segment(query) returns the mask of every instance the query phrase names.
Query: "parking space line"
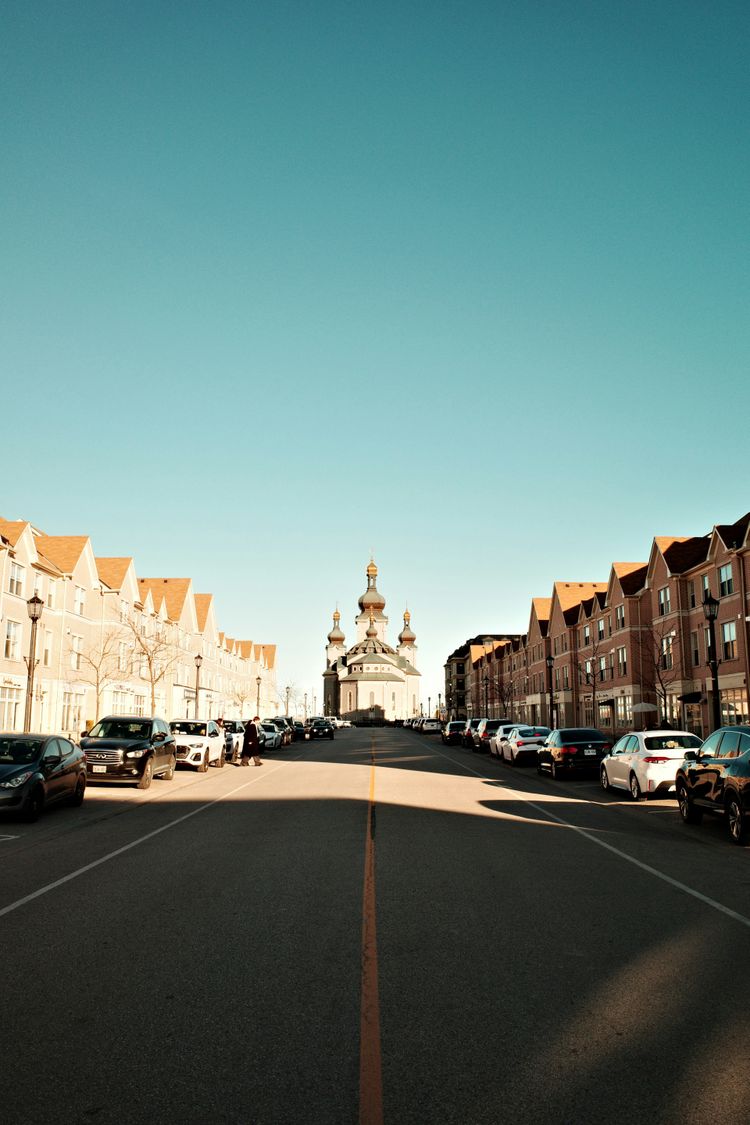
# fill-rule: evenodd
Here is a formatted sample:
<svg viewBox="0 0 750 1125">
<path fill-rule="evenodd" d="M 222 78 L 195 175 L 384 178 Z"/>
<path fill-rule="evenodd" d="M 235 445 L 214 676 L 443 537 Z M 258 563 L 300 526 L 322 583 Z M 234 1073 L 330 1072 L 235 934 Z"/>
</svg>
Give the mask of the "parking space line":
<svg viewBox="0 0 750 1125">
<path fill-rule="evenodd" d="M 512 789 L 508 787 L 508 791 L 544 817 L 572 830 L 594 844 L 606 850 L 647 873 L 692 897 L 720 913 L 745 926 L 750 928 L 750 918 L 739 913 L 651 866 L 641 861 L 602 839 L 592 832 L 565 820 L 529 799 L 521 790 Z M 471 767 L 449 757 L 438 750 L 433 752 L 453 765 L 458 765 L 463 769 L 486 782 L 498 781 L 478 772 Z"/>
<path fill-rule="evenodd" d="M 91 862 L 0 909 L 0 917 L 7 915 L 23 906 L 64 885 L 170 829 L 184 822 L 253 784 L 259 783 L 284 767 L 280 764 L 273 770 L 264 770 L 262 775 L 248 780 L 239 786 L 203 805 L 186 813 L 172 821 Z"/>
</svg>

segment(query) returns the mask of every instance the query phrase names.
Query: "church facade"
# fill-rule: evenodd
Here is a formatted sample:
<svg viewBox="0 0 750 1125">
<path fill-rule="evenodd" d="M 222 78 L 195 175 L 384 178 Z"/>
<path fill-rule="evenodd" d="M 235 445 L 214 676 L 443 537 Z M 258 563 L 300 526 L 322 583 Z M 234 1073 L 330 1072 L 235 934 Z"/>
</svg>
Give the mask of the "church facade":
<svg viewBox="0 0 750 1125">
<path fill-rule="evenodd" d="M 333 616 L 333 627 L 327 636 L 326 667 L 324 674 L 324 713 L 362 723 L 400 720 L 418 715 L 420 710 L 420 675 L 416 667 L 416 637 L 410 626 L 410 613 L 405 611 L 396 649 L 387 644 L 388 617 L 384 614 L 385 600 L 377 589 L 377 567 L 372 559 L 366 570 L 367 586 L 358 603 L 359 613 L 355 619 L 357 633 L 356 642 L 347 649 L 338 609 Z"/>
</svg>

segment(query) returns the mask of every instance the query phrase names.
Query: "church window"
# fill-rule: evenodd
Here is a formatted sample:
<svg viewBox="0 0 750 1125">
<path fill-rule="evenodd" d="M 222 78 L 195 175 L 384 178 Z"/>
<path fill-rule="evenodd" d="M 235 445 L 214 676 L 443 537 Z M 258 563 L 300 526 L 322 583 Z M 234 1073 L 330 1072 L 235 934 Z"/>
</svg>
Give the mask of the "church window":
<svg viewBox="0 0 750 1125">
<path fill-rule="evenodd" d="M 374 708 L 375 701 L 374 700 L 374 692 L 370 692 L 370 708 Z"/>
</svg>

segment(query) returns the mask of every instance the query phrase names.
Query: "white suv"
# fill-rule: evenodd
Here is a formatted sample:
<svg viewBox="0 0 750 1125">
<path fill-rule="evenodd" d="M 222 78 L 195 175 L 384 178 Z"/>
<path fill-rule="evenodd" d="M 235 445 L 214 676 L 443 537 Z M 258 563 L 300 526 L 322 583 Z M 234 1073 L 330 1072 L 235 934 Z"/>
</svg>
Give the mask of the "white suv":
<svg viewBox="0 0 750 1125">
<path fill-rule="evenodd" d="M 170 723 L 170 728 L 175 738 L 176 760 L 178 765 L 187 765 L 201 772 L 205 772 L 211 763 L 220 769 L 225 764 L 225 736 L 214 720 L 175 720 Z"/>
</svg>

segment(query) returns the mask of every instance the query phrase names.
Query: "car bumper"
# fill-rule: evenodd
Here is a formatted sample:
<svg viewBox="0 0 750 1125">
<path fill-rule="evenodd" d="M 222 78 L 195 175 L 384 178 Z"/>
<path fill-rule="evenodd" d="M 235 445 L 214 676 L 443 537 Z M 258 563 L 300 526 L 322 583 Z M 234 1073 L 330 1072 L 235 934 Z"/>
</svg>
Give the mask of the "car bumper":
<svg viewBox="0 0 750 1125">
<path fill-rule="evenodd" d="M 206 753 L 205 749 L 191 749 L 178 747 L 176 751 L 176 764 L 179 766 L 188 766 L 192 768 L 197 768 L 203 763 Z"/>
<path fill-rule="evenodd" d="M 28 793 L 28 783 L 25 783 L 18 787 L 13 789 L 4 789 L 0 788 L 0 810 L 10 810 L 17 809 L 21 807 Z"/>
<path fill-rule="evenodd" d="M 122 781 L 131 782 L 140 778 L 143 773 L 146 759 L 133 762 L 111 763 L 101 764 L 86 762 L 86 769 L 87 782 L 109 781 Z"/>
</svg>

